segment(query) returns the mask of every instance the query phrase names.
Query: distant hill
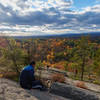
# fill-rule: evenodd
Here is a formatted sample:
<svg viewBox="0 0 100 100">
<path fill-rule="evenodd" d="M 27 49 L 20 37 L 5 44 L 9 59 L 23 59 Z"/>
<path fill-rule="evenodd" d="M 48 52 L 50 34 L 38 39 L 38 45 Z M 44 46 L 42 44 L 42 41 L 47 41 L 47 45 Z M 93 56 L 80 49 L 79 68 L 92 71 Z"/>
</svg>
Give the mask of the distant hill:
<svg viewBox="0 0 100 100">
<path fill-rule="evenodd" d="M 100 37 L 100 32 L 93 32 L 89 33 L 80 33 L 82 34 L 76 33 L 64 34 L 50 35 L 46 35 L 38 36 L 40 35 L 36 36 L 16 36 L 13 38 L 27 38 L 25 39 L 30 38 L 80 38 L 82 36 L 88 36 L 89 35 L 91 37 L 98 37 L 96 38 Z"/>
<path fill-rule="evenodd" d="M 54 34 L 50 35 L 41 35 L 33 36 L 35 35 L 31 36 L 10 36 L 17 39 L 21 39 L 26 38 L 24 39 L 31 38 L 41 38 L 39 39 L 44 38 L 80 38 L 82 36 L 86 36 L 90 35 L 88 36 L 93 37 L 100 38 L 100 32 L 92 32 L 88 33 L 70 33 L 62 34 L 58 34 L 54 35 L 56 34 L 52 35 Z"/>
</svg>

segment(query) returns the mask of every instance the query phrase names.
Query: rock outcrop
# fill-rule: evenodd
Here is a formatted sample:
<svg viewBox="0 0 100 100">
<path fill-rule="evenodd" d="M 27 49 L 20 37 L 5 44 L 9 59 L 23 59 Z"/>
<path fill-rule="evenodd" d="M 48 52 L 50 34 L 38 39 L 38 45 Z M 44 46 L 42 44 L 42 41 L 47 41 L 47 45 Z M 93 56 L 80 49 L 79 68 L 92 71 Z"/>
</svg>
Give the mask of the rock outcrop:
<svg viewBox="0 0 100 100">
<path fill-rule="evenodd" d="M 21 88 L 18 84 L 18 83 L 12 81 L 7 79 L 4 79 L 0 78 L 0 100 L 70 100 L 59 96 L 53 95 L 48 92 L 45 92 L 37 90 L 26 90 Z"/>
<path fill-rule="evenodd" d="M 50 90 L 50 94 L 51 93 L 62 96 L 66 98 L 70 98 L 72 100 L 100 100 L 98 96 L 94 93 L 84 89 L 78 88 L 74 86 L 67 84 L 58 83 L 54 83 L 54 85 L 53 83 Z"/>
<path fill-rule="evenodd" d="M 49 87 L 51 84 L 52 83 L 52 76 L 54 73 L 60 73 L 60 74 L 63 74 L 65 76 L 65 82 L 66 84 L 69 84 L 74 86 L 77 86 L 77 84 L 83 82 L 84 84 L 87 87 L 88 90 L 100 93 L 100 85 L 94 84 L 93 83 L 85 82 L 84 81 L 74 80 L 68 77 L 66 77 L 67 75 L 72 74 L 70 73 L 68 74 L 68 72 L 65 71 L 60 71 L 59 69 L 55 69 L 55 68 L 50 68 L 47 70 L 47 69 L 38 70 L 35 74 L 36 76 L 40 76 L 40 78 L 45 80 L 48 81 L 48 79 L 50 84 L 49 84 Z M 51 83 L 50 82 L 51 82 Z"/>
</svg>

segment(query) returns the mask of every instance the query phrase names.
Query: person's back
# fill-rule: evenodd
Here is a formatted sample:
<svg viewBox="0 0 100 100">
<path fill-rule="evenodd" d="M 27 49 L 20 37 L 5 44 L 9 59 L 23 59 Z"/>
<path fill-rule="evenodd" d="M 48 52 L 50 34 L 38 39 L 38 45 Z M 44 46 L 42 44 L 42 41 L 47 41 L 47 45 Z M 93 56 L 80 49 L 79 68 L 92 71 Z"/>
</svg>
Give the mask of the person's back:
<svg viewBox="0 0 100 100">
<path fill-rule="evenodd" d="M 26 66 L 22 71 L 20 75 L 20 84 L 22 88 L 27 89 L 35 89 L 46 90 L 46 89 L 43 84 L 42 84 L 40 80 L 35 80 L 34 72 L 35 62 L 33 61 L 29 64 L 31 65 Z"/>
<path fill-rule="evenodd" d="M 21 87 L 27 89 L 31 89 L 32 87 L 32 82 L 35 81 L 34 72 L 34 67 L 33 69 L 32 65 L 29 65 L 25 67 L 22 71 L 20 75 L 20 83 Z"/>
</svg>

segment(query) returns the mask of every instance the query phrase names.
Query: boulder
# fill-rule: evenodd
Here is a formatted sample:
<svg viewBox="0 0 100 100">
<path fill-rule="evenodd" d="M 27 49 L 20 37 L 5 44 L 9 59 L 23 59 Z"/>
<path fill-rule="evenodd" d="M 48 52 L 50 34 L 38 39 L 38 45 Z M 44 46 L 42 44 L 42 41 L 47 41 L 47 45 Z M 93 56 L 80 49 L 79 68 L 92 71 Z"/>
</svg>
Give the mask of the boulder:
<svg viewBox="0 0 100 100">
<path fill-rule="evenodd" d="M 0 100 L 70 100 L 59 96 L 58 96 L 51 94 L 47 91 L 42 91 L 34 89 L 29 90 L 23 89 L 19 86 L 19 84 L 13 81 L 6 79 L 0 78 Z"/>
<path fill-rule="evenodd" d="M 88 90 L 82 89 L 68 84 L 58 83 L 54 82 L 56 83 L 53 83 L 50 89 L 50 93 L 56 94 L 57 95 L 62 96 L 66 98 L 70 98 L 72 100 L 100 100 L 96 94 L 92 92 L 91 92 Z"/>
<path fill-rule="evenodd" d="M 38 74 L 41 70 L 41 74 L 43 72 L 51 74 L 53 73 L 57 73 L 62 74 L 67 77 L 68 77 L 68 75 L 66 71 L 55 68 L 51 68 L 47 69 L 43 67 L 40 67 L 37 71 Z"/>
</svg>

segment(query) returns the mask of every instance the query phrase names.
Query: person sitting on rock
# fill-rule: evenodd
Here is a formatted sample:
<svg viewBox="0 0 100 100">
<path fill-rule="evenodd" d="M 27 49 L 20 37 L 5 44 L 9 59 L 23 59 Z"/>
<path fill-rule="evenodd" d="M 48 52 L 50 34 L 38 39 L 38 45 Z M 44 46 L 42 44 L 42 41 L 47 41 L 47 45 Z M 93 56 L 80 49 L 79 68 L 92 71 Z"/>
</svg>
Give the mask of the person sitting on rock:
<svg viewBox="0 0 100 100">
<path fill-rule="evenodd" d="M 20 84 L 22 88 L 26 89 L 39 88 L 41 90 L 45 89 L 44 88 L 43 84 L 38 80 L 35 80 L 34 71 L 35 65 L 35 61 L 32 61 L 30 64 L 23 69 L 20 75 Z"/>
<path fill-rule="evenodd" d="M 47 69 L 48 71 L 50 66 L 48 65 L 47 65 Z"/>
</svg>

